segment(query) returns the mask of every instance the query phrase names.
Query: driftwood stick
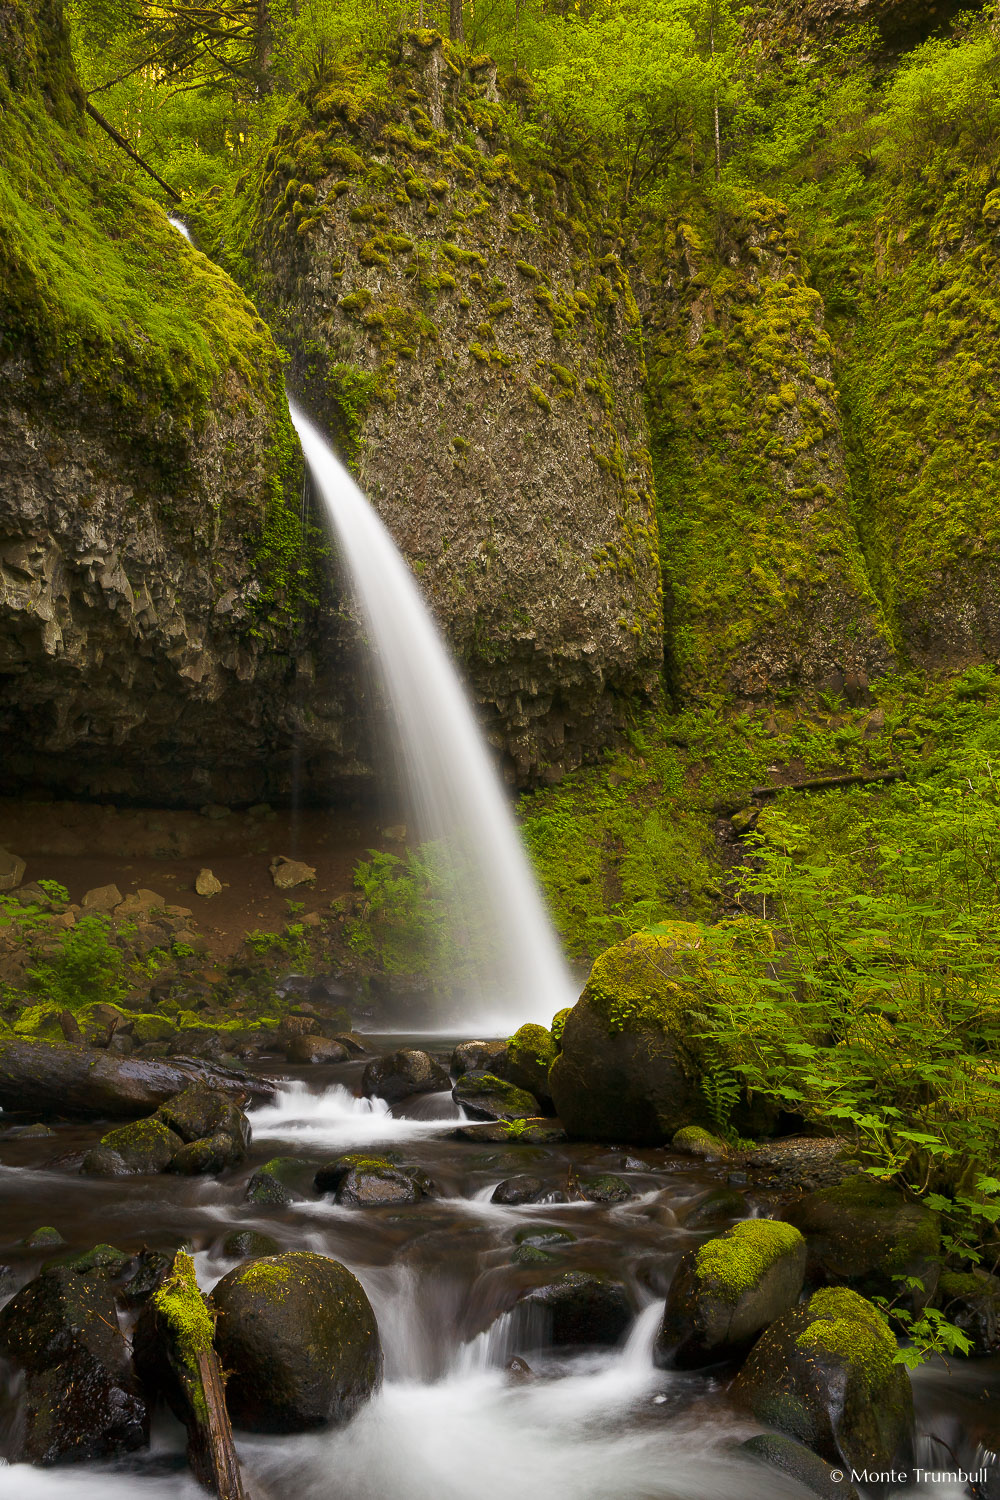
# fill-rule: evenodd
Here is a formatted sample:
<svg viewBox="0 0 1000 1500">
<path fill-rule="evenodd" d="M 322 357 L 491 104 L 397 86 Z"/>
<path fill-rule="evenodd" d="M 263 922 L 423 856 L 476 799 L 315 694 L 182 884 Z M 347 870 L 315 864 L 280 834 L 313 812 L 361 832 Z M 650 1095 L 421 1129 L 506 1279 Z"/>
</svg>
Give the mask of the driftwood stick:
<svg viewBox="0 0 1000 1500">
<path fill-rule="evenodd" d="M 188 1433 L 188 1457 L 193 1473 L 202 1485 L 221 1500 L 249 1500 L 244 1491 L 240 1467 L 225 1399 L 224 1383 L 218 1355 L 212 1350 L 198 1350 L 196 1359 L 198 1375 L 205 1404 L 205 1416 Z"/>
<path fill-rule="evenodd" d="M 857 773 L 828 776 L 789 782 L 782 785 L 755 787 L 752 792 L 753 800 L 764 799 L 775 796 L 784 791 L 818 791 L 849 787 L 890 783 L 905 779 L 905 772 L 893 769 L 878 773 Z"/>
<path fill-rule="evenodd" d="M 182 203 L 181 195 L 160 177 L 156 172 L 134 149 L 129 143 L 87 99 L 85 103 L 86 112 L 109 136 L 132 159 L 177 203 Z"/>
</svg>

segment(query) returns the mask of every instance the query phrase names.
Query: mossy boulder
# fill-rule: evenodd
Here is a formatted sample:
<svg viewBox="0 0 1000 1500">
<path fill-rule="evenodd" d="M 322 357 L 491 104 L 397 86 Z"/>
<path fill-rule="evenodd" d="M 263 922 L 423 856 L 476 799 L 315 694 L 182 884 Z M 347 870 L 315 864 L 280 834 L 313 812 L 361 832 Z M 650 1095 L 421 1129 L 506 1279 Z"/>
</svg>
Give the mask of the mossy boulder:
<svg viewBox="0 0 1000 1500">
<path fill-rule="evenodd" d="M 529 1325 L 531 1333 L 540 1341 L 554 1345 L 615 1346 L 622 1340 L 632 1321 L 633 1312 L 625 1287 L 610 1277 L 572 1270 L 541 1287 L 534 1288 L 521 1299 L 520 1304 L 535 1319 Z"/>
<path fill-rule="evenodd" d="M 702 1028 L 691 1014 L 703 1008 L 706 990 L 706 967 L 700 927 L 680 922 L 636 934 L 602 954 L 595 962 L 581 998 L 566 1020 L 560 1049 L 549 1074 L 550 1088 L 556 1111 L 570 1135 L 588 1140 L 662 1144 L 705 1109 L 700 1087 L 702 1053 L 697 1033 Z"/>
<path fill-rule="evenodd" d="M 692 1368 L 736 1357 L 745 1351 L 762 1329 L 795 1304 L 803 1287 L 806 1262 L 806 1244 L 801 1234 L 788 1224 L 765 1219 L 747 1219 L 682 1257 L 670 1286 L 655 1350 L 656 1363 L 663 1367 Z"/>
<path fill-rule="evenodd" d="M 228 1258 L 243 1260 L 273 1255 L 281 1253 L 281 1248 L 278 1242 L 270 1236 L 251 1229 L 233 1230 L 222 1242 L 222 1254 Z"/>
<path fill-rule="evenodd" d="M 0 1312 L 0 1352 L 25 1374 L 13 1452 L 14 1460 L 45 1465 L 106 1458 L 134 1451 L 148 1444 L 149 1416 L 146 1402 L 133 1373 L 126 1345 L 119 1331 L 115 1301 L 105 1276 L 99 1272 L 85 1274 L 66 1266 L 50 1266 L 18 1292 Z"/>
<path fill-rule="evenodd" d="M 808 1245 L 807 1277 L 815 1284 L 847 1284 L 866 1296 L 896 1296 L 900 1289 L 899 1276 L 923 1281 L 924 1292 L 913 1294 L 916 1305 L 924 1305 L 934 1294 L 938 1279 L 941 1238 L 940 1217 L 936 1212 L 906 1198 L 902 1192 L 861 1173 L 802 1197 L 786 1211 L 785 1218 L 805 1234 Z"/>
<path fill-rule="evenodd" d="M 349 1207 L 382 1207 L 412 1205 L 430 1194 L 432 1185 L 426 1174 L 418 1168 L 402 1166 L 384 1157 L 367 1156 L 362 1153 L 350 1153 L 322 1166 L 315 1175 L 315 1185 L 320 1192 L 333 1192 L 338 1205 Z"/>
<path fill-rule="evenodd" d="M 721 1227 L 729 1221 L 743 1218 L 747 1212 L 747 1205 L 741 1193 L 735 1187 L 719 1186 L 702 1195 L 685 1216 L 683 1221 L 685 1229 L 712 1229 Z"/>
<path fill-rule="evenodd" d="M 193 1087 L 184 1090 L 159 1107 L 155 1114 L 186 1142 L 190 1143 L 221 1132 L 228 1135 L 243 1155 L 251 1142 L 251 1129 L 248 1119 L 231 1098 L 217 1090 Z"/>
<path fill-rule="evenodd" d="M 346 1422 L 381 1385 L 383 1356 L 375 1315 L 361 1285 L 345 1267 L 333 1259 L 306 1252 L 291 1252 L 250 1261 L 225 1275 L 211 1295 L 217 1315 L 216 1346 L 225 1369 L 232 1371 L 225 1393 L 234 1425 L 254 1432 L 275 1433 L 301 1432 Z"/>
<path fill-rule="evenodd" d="M 605 1204 L 616 1204 L 628 1201 L 635 1196 L 633 1190 L 625 1180 L 614 1174 L 602 1173 L 591 1176 L 579 1178 L 577 1182 L 577 1189 L 581 1197 L 590 1202 Z"/>
<path fill-rule="evenodd" d="M 276 1157 L 265 1163 L 255 1171 L 249 1179 L 245 1193 L 245 1201 L 262 1207 L 285 1207 L 307 1196 L 303 1190 L 309 1169 L 296 1157 Z"/>
<path fill-rule="evenodd" d="M 897 1345 L 886 1318 L 868 1301 L 848 1288 L 824 1288 L 771 1324 L 754 1346 L 733 1387 L 733 1397 L 759 1421 L 805 1443 L 828 1462 L 846 1470 L 886 1470 L 905 1453 L 912 1436 L 913 1398 L 906 1370 L 895 1359 Z"/>
<path fill-rule="evenodd" d="M 18 1014 L 13 1025 L 13 1031 L 15 1035 L 28 1038 L 55 1041 L 63 1041 L 63 1033 L 60 1023 L 62 1007 L 48 1002 L 25 1006 Z"/>
<path fill-rule="evenodd" d="M 364 1069 L 361 1086 L 362 1092 L 366 1097 L 378 1096 L 393 1104 L 415 1095 L 447 1089 L 451 1085 L 447 1071 L 426 1052 L 419 1049 L 405 1048 L 392 1054 L 372 1060 Z"/>
<path fill-rule="evenodd" d="M 672 1149 L 682 1154 L 708 1159 L 716 1159 L 725 1158 L 729 1153 L 729 1148 L 723 1140 L 702 1126 L 696 1125 L 688 1125 L 677 1131 L 671 1141 Z"/>
<path fill-rule="evenodd" d="M 348 1049 L 340 1041 L 321 1035 L 309 1033 L 291 1037 L 286 1043 L 285 1052 L 287 1061 L 294 1065 L 336 1064 L 348 1061 L 350 1056 Z"/>
<path fill-rule="evenodd" d="M 490 1202 L 506 1206 L 519 1206 L 523 1204 L 566 1201 L 566 1193 L 559 1191 L 554 1191 L 539 1179 L 527 1174 L 506 1179 L 498 1184 L 491 1196 Z"/>
<path fill-rule="evenodd" d="M 539 1024 L 525 1024 L 509 1039 L 502 1062 L 497 1071 L 516 1086 L 532 1094 L 544 1105 L 551 1105 L 548 1076 L 557 1051 L 551 1032 Z"/>
<path fill-rule="evenodd" d="M 84 1158 L 82 1170 L 89 1175 L 123 1175 L 117 1165 L 118 1161 L 123 1164 L 125 1174 L 154 1173 L 165 1171 L 183 1144 L 183 1139 L 162 1120 L 154 1116 L 118 1127 L 102 1136 L 99 1149 L 88 1152 Z"/>
<path fill-rule="evenodd" d="M 174 1173 L 191 1176 L 216 1174 L 240 1164 L 244 1158 L 245 1153 L 233 1136 L 226 1131 L 217 1131 L 211 1135 L 183 1144 L 171 1160 L 169 1169 Z"/>
<path fill-rule="evenodd" d="M 541 1113 L 538 1101 L 533 1095 L 509 1082 L 489 1073 L 467 1073 L 460 1078 L 452 1091 L 452 1097 L 473 1119 L 498 1122 L 536 1119 Z"/>
</svg>

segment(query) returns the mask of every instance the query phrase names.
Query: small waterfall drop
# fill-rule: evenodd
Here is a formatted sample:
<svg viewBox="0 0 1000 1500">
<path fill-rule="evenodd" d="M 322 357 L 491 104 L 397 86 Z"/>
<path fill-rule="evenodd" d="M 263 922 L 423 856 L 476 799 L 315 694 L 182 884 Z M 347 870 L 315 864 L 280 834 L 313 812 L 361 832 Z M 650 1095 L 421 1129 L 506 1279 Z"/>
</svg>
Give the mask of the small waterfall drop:
<svg viewBox="0 0 1000 1500">
<path fill-rule="evenodd" d="M 338 543 L 373 656 L 373 666 L 396 722 L 415 835 L 436 848 L 447 865 L 449 898 L 446 915 L 453 951 L 463 955 L 461 991 L 451 1018 L 467 1029 L 501 1034 L 530 1019 L 547 1025 L 554 1013 L 577 998 L 508 805 L 455 668 L 412 575 L 388 531 L 317 428 L 291 402 L 290 410 L 324 515 Z"/>
</svg>

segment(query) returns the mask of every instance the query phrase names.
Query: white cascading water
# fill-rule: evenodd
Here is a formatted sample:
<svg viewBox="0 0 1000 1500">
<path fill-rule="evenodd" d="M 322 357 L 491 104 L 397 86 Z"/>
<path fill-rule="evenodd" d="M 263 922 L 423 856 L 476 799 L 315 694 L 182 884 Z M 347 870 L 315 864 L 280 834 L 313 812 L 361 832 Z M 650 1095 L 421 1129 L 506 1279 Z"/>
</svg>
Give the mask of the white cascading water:
<svg viewBox="0 0 1000 1500">
<path fill-rule="evenodd" d="M 447 884 L 451 893 L 447 911 L 452 951 L 463 955 L 462 991 L 451 1019 L 467 1030 L 502 1035 L 529 1019 L 547 1024 L 556 1011 L 575 1002 L 575 991 L 490 757 L 451 659 L 415 581 L 390 534 L 316 426 L 291 402 L 290 409 L 323 513 L 337 541 L 368 638 L 380 684 L 396 723 L 414 833 L 420 841 L 433 844 L 452 865 Z"/>
</svg>

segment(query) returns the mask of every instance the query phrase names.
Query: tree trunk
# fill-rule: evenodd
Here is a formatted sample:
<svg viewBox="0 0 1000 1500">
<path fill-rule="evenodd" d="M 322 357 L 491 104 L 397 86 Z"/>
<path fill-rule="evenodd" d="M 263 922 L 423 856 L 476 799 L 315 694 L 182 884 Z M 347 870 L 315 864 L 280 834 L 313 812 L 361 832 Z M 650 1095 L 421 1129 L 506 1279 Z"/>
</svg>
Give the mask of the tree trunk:
<svg viewBox="0 0 1000 1500">
<path fill-rule="evenodd" d="M 168 1060 L 123 1058 L 83 1046 L 13 1038 L 0 1040 L 0 1107 L 6 1110 L 74 1117 L 133 1119 L 149 1114 L 167 1099 L 190 1086 L 200 1085 L 263 1102 L 274 1098 L 274 1085 L 268 1080 L 252 1074 L 193 1059 L 177 1058 Z"/>
<path fill-rule="evenodd" d="M 271 71 L 271 60 L 273 48 L 273 34 L 269 0 L 256 0 L 254 27 L 254 49 L 255 71 L 258 92 L 262 95 L 270 94 L 272 88 Z"/>
<path fill-rule="evenodd" d="M 449 32 L 452 42 L 465 42 L 464 28 L 463 7 L 462 0 L 449 0 Z"/>
</svg>

